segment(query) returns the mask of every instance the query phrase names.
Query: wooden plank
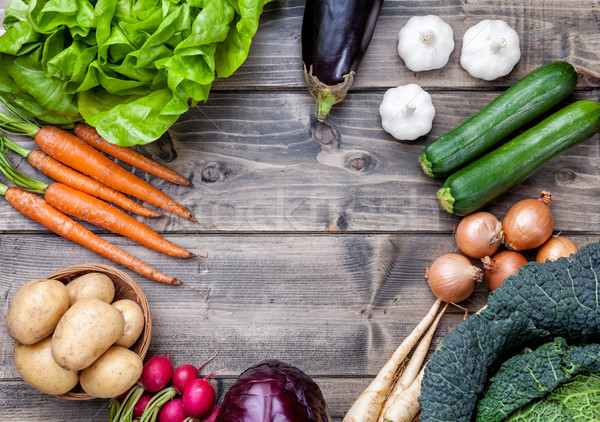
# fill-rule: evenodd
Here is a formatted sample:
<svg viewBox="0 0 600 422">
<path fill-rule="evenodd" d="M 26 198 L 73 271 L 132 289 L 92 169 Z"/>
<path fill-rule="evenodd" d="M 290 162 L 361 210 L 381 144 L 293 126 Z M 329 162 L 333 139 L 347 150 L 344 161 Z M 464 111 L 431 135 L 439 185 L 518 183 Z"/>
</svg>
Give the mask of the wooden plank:
<svg viewBox="0 0 600 422">
<path fill-rule="evenodd" d="M 107 400 L 98 399 L 85 401 L 68 401 L 41 394 L 19 381 L 11 381 L 7 382 L 0 382 L 0 411 L 6 420 L 25 422 L 51 421 L 55 422 L 74 421 L 96 422 L 108 420 Z M 357 396 L 366 386 L 370 380 L 366 378 L 329 378 L 313 377 L 314 381 L 320 386 L 334 422 L 341 422 L 345 413 L 353 403 L 353 397 Z M 226 391 L 233 384 L 234 379 L 216 375 L 215 382 L 218 403 L 221 403 Z"/>
<path fill-rule="evenodd" d="M 435 193 L 443 182 L 425 176 L 417 165 L 417 160 L 425 145 L 458 124 L 493 99 L 499 93 L 477 92 L 466 96 L 459 92 L 432 92 L 437 113 L 431 133 L 415 142 L 399 142 L 382 130 L 378 110 L 382 92 L 355 93 L 349 96 L 346 108 L 340 109 L 325 125 L 312 118 L 311 98 L 295 93 L 216 93 L 207 104 L 192 109 L 171 129 L 171 140 L 151 144 L 141 149 L 190 178 L 196 186 L 191 189 L 170 184 L 136 170 L 136 174 L 147 180 L 190 209 L 198 218 L 198 224 L 170 217 L 142 220 L 160 232 L 368 232 L 373 231 L 450 232 L 459 219 L 440 210 Z M 600 212 L 596 199 L 600 192 L 600 134 L 595 136 L 568 151 L 492 204 L 488 209 L 501 218 L 512 204 L 525 197 L 536 197 L 542 189 L 551 190 L 555 199 L 552 208 L 555 213 L 557 230 L 600 232 Z M 0 204 L 0 232 L 44 230 L 41 226 L 21 216 L 2 200 Z M 574 94 L 569 100 L 597 99 L 596 92 Z M 21 163 L 20 169 L 45 181 L 50 181 Z M 30 139 L 18 139 L 28 148 L 34 148 Z"/>
<path fill-rule="evenodd" d="M 386 0 L 383 5 L 373 38 L 358 71 L 352 91 L 375 87 L 383 88 L 409 83 L 418 83 L 429 89 L 476 89 L 498 87 L 506 87 L 543 63 L 558 60 L 566 60 L 574 64 L 583 75 L 583 86 L 599 86 L 600 38 L 591 34 L 599 31 L 597 0 L 573 1 L 550 0 L 543 3 L 533 0 L 526 0 L 515 2 L 443 0 L 428 2 L 397 0 Z M 304 6 L 304 0 L 289 0 L 284 3 L 273 2 L 265 7 L 258 32 L 253 40 L 249 57 L 241 68 L 231 78 L 218 80 L 214 89 L 245 89 L 257 87 L 276 88 L 284 86 L 305 89 L 302 71 L 300 36 Z M 492 82 L 484 82 L 471 77 L 462 68 L 459 61 L 463 35 L 467 29 L 484 19 L 501 19 L 507 21 L 519 34 L 522 57 L 512 73 L 506 77 Z M 398 32 L 411 16 L 437 14 L 451 25 L 454 31 L 455 48 L 447 65 L 441 69 L 416 74 L 405 67 L 397 52 Z"/>
<path fill-rule="evenodd" d="M 460 0 L 441 0 L 430 2 L 399 0 L 385 0 L 372 41 L 357 74 L 352 90 L 357 91 L 372 87 L 385 88 L 408 83 L 418 83 L 429 89 L 486 89 L 509 86 L 542 63 L 558 60 L 566 60 L 576 65 L 583 77 L 582 87 L 597 87 L 600 80 L 600 38 L 591 34 L 597 34 L 599 27 L 597 0 L 568 1 L 550 0 L 542 4 L 534 0 L 525 0 L 509 3 L 487 0 L 468 2 Z M 302 72 L 300 36 L 305 0 L 288 0 L 284 2 L 273 1 L 266 6 L 262 15 L 258 31 L 252 42 L 249 57 L 230 79 L 218 79 L 214 85 L 215 90 L 277 89 L 283 87 L 306 90 Z M 486 82 L 470 77 L 461 67 L 459 61 L 463 34 L 471 26 L 484 19 L 501 19 L 507 21 L 519 34 L 522 53 L 522 58 L 510 75 L 499 80 Z M 453 27 L 455 47 L 448 64 L 442 69 L 415 74 L 405 67 L 396 50 L 398 32 L 411 16 L 437 14 Z M 9 0 L 0 0 L 0 18 Z"/>
<path fill-rule="evenodd" d="M 437 256 L 455 249 L 450 235 L 345 235 L 246 235 L 204 236 L 194 239 L 188 235 L 171 237 L 188 248 L 198 240 L 210 246 L 208 258 L 185 263 L 167 258 L 156 258 L 155 265 L 196 288 L 209 291 L 209 307 L 198 293 L 184 286 L 174 287 L 144 280 L 132 273 L 147 295 L 153 315 L 153 334 L 149 355 L 169 352 L 175 364 L 201 363 L 213 353 L 219 342 L 220 354 L 207 366 L 206 371 L 227 368 L 219 377 L 220 381 L 219 396 L 221 400 L 230 384 L 243 370 L 265 358 L 277 358 L 296 365 L 316 380 L 323 390 L 336 421 L 340 420 L 358 393 L 368 384 L 392 351 L 422 317 L 434 299 L 423 277 L 424 269 Z M 30 279 L 48 274 L 63 266 L 96 260 L 91 253 L 61 247 L 54 237 L 41 235 L 4 236 L 0 237 L 0 293 L 3 298 L 0 324 L 4 325 L 8 305 L 19 287 Z M 74 404 L 60 401 L 29 389 L 21 382 L 12 362 L 12 342 L 4 330 L 0 330 L 0 395 L 1 411 L 20 420 L 70 420 L 77 410 L 90 419 L 103 412 L 103 400 Z M 435 337 L 436 343 L 463 319 L 462 311 L 450 307 Z M 467 306 L 473 312 L 485 303 L 487 288 L 481 284 Z M 571 235 L 579 246 L 598 240 L 598 236 Z"/>
</svg>

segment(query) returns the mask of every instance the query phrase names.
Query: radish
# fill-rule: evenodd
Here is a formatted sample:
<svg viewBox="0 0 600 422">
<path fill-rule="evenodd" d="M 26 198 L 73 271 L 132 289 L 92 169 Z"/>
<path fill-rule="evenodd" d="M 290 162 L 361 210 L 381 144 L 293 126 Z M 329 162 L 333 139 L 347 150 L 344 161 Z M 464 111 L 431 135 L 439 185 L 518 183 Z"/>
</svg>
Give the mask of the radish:
<svg viewBox="0 0 600 422">
<path fill-rule="evenodd" d="M 217 352 L 204 362 L 197 368 L 192 365 L 182 365 L 177 368 L 174 373 L 171 382 L 172 386 L 176 389 L 179 394 L 182 394 L 189 382 L 200 377 L 199 372 L 218 355 L 219 351 L 218 349 Z"/>
<path fill-rule="evenodd" d="M 133 415 L 134 419 L 140 419 L 143 414 L 149 402 L 154 396 L 155 395 L 148 392 L 144 392 L 135 405 L 133 409 Z"/>
<path fill-rule="evenodd" d="M 188 364 L 180 366 L 175 370 L 171 381 L 172 385 L 177 391 L 180 395 L 183 393 L 186 387 L 191 381 L 200 377 L 199 371 L 195 366 Z"/>
<path fill-rule="evenodd" d="M 207 380 L 211 376 L 215 374 L 215 372 L 208 374 L 205 378 L 198 378 L 191 381 L 185 389 L 182 397 L 183 401 L 183 407 L 187 416 L 194 418 L 201 418 L 208 415 L 215 405 L 216 398 L 216 394 L 213 388 Z"/>
<path fill-rule="evenodd" d="M 168 352 L 165 356 L 156 355 L 152 357 L 144 364 L 141 376 L 139 381 L 146 391 L 151 392 L 156 392 L 167 386 L 170 381 L 174 371 L 173 366 L 169 358 Z"/>
<path fill-rule="evenodd" d="M 220 406 L 214 406 L 212 410 L 208 415 L 203 418 L 198 421 L 200 422 L 215 422 L 216 420 L 216 418 L 220 410 Z"/>
<path fill-rule="evenodd" d="M 177 398 L 170 401 L 164 405 L 160 411 L 158 418 L 158 422 L 182 422 L 186 419 L 186 415 L 184 411 L 182 399 Z"/>
</svg>

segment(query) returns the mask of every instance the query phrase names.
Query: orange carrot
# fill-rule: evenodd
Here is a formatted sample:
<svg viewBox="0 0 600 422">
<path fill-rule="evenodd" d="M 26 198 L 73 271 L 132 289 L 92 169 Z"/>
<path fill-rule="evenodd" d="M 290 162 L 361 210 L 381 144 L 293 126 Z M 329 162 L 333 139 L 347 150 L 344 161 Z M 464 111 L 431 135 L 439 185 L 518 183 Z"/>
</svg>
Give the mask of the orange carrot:
<svg viewBox="0 0 600 422">
<path fill-rule="evenodd" d="M 83 174 L 78 172 L 49 156 L 40 150 L 31 150 L 26 158 L 29 164 L 45 175 L 59 182 L 86 193 L 117 205 L 126 210 L 141 216 L 150 217 L 159 217 L 161 214 L 147 208 L 129 198 L 123 194 Z"/>
<path fill-rule="evenodd" d="M 46 189 L 44 195 L 47 202 L 62 212 L 76 218 L 84 220 L 129 238 L 152 249 L 170 256 L 185 258 L 190 258 L 195 255 L 183 248 L 177 246 L 165 239 L 152 229 L 123 212 L 101 200 L 60 183 L 52 183 Z"/>
<path fill-rule="evenodd" d="M 99 150 L 148 173 L 173 183 L 188 187 L 193 186 L 192 182 L 183 176 L 146 156 L 132 149 L 110 143 L 100 136 L 94 127 L 83 123 L 77 123 L 73 129 L 75 135 L 91 146 Z"/>
<path fill-rule="evenodd" d="M 149 203 L 190 220 L 195 221 L 193 215 L 185 208 L 173 200 L 168 196 L 148 183 L 134 175 L 77 137 L 56 127 L 44 126 L 39 129 L 34 138 L 36 145 L 50 156 L 106 185 L 123 193 L 128 194 Z"/>
<path fill-rule="evenodd" d="M 181 284 L 179 280 L 165 275 L 96 235 L 49 204 L 43 199 L 32 193 L 14 187 L 10 188 L 0 184 L 0 194 L 5 195 L 6 200 L 14 209 L 56 233 L 89 249 L 150 279 L 169 284 Z"/>
</svg>

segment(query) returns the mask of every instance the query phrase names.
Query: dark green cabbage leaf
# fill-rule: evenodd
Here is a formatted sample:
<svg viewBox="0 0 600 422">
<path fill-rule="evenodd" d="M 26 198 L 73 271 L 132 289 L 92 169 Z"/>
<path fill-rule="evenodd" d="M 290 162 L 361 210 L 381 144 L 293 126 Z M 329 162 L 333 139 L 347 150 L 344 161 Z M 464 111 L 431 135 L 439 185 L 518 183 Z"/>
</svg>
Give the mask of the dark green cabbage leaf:
<svg viewBox="0 0 600 422">
<path fill-rule="evenodd" d="M 600 242 L 582 247 L 579 252 L 569 257 L 541 264 L 531 262 L 522 267 L 516 275 L 507 278 L 502 286 L 490 294 L 487 306 L 481 313 L 469 317 L 445 337 L 427 365 L 422 383 L 422 391 L 419 399 L 422 411 L 420 418 L 421 422 L 436 421 L 471 421 L 477 402 L 482 396 L 487 381 L 500 362 L 520 351 L 527 345 L 544 343 L 561 336 L 569 343 L 596 343 L 600 337 L 600 309 L 599 305 L 600 289 Z"/>
<path fill-rule="evenodd" d="M 535 401 L 511 414 L 509 418 L 505 419 L 506 422 L 596 422 L 600 420 L 600 375 L 583 373 L 576 376 L 570 381 L 562 385 L 544 397 Z"/>
<path fill-rule="evenodd" d="M 499 370 L 490 380 L 483 397 L 477 404 L 476 422 L 501 422 L 514 411 L 534 400 L 543 397 L 549 392 L 554 390 L 560 385 L 570 380 L 581 372 L 600 373 L 600 344 L 596 343 L 569 346 L 564 338 L 558 337 L 552 341 L 544 344 L 533 350 L 529 348 L 502 363 Z"/>
<path fill-rule="evenodd" d="M 65 124 L 83 120 L 95 127 L 104 138 L 120 145 L 144 144 L 159 138 L 190 105 L 206 100 L 215 77 L 229 77 L 246 59 L 264 6 L 269 0 L 10 0 L 3 24 L 7 31 L 0 37 L 0 93 L 7 100 L 19 106 L 29 115 L 50 124 Z"/>
</svg>

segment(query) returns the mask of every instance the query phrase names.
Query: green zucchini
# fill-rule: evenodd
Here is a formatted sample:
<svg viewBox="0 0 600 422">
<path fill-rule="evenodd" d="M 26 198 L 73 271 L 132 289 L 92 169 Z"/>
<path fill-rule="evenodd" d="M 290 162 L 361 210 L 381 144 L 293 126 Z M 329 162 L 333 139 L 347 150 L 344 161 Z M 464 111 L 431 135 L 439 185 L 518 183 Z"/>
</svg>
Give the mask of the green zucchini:
<svg viewBox="0 0 600 422">
<path fill-rule="evenodd" d="M 476 211 L 532 174 L 542 165 L 569 148 L 600 130 L 600 105 L 597 101 L 583 100 L 571 104 L 561 109 L 530 129 L 451 175 L 437 193 L 441 208 L 451 213 L 463 216 Z"/>
<path fill-rule="evenodd" d="M 564 62 L 553 62 L 538 68 L 510 87 L 485 107 L 470 117 L 458 126 L 427 145 L 418 161 L 425 173 L 432 177 L 446 177 L 456 170 L 482 155 L 501 140 L 523 125 L 544 113 L 564 99 L 574 90 L 578 78 L 576 70 L 571 64 Z"/>
</svg>

